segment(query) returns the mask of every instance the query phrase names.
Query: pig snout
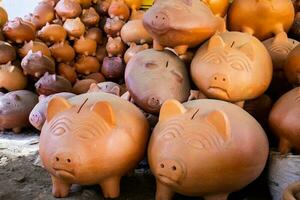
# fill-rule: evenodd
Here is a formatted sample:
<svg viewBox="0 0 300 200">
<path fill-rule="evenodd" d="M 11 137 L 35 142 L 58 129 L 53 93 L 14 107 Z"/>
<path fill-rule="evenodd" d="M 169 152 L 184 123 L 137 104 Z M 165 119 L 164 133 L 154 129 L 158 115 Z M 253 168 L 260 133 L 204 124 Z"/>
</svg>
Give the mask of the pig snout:
<svg viewBox="0 0 300 200">
<path fill-rule="evenodd" d="M 211 78 L 210 84 L 209 86 L 209 90 L 213 93 L 214 93 L 219 96 L 227 99 L 228 97 L 229 99 L 229 90 L 228 92 L 230 82 L 228 77 L 226 75 L 218 73 L 219 74 L 214 74 Z"/>
<path fill-rule="evenodd" d="M 150 97 L 148 100 L 148 104 L 151 108 L 158 109 L 159 109 L 162 103 L 161 100 L 157 97 Z"/>
<path fill-rule="evenodd" d="M 29 117 L 29 119 L 30 123 L 36 127 L 36 128 L 40 128 L 42 127 L 45 120 L 45 119 L 42 114 L 38 112 L 33 112 L 35 113 L 31 113 Z"/>
<path fill-rule="evenodd" d="M 158 176 L 160 180 L 161 181 L 168 184 L 173 182 L 178 183 L 183 179 L 184 175 L 185 174 L 183 165 L 179 162 L 174 160 L 165 160 L 160 162 L 159 162 L 157 166 L 156 167 L 156 171 Z"/>
<path fill-rule="evenodd" d="M 69 174 L 74 174 L 74 170 L 78 161 L 78 156 L 76 156 L 73 154 L 69 152 L 63 151 L 61 151 L 54 154 L 53 155 L 51 161 L 52 159 L 52 168 L 56 171 L 57 175 L 61 175 L 63 176 L 66 172 Z"/>
<path fill-rule="evenodd" d="M 157 13 L 152 14 L 151 25 L 154 30 L 152 31 L 154 31 L 161 34 L 167 32 L 170 25 L 169 24 L 169 18 L 167 14 L 163 12 L 157 12 Z"/>
</svg>

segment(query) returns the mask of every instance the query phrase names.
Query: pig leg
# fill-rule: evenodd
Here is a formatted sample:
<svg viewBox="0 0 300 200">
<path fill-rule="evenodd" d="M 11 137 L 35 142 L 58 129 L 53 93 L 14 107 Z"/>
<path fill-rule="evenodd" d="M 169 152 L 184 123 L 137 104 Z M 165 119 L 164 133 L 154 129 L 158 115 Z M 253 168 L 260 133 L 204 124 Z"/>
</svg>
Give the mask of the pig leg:
<svg viewBox="0 0 300 200">
<path fill-rule="evenodd" d="M 220 194 L 218 195 L 205 196 L 204 198 L 206 200 L 227 200 L 228 198 L 228 194 Z"/>
<path fill-rule="evenodd" d="M 172 200 L 173 195 L 174 197 L 174 192 L 168 187 L 158 181 L 156 181 L 156 193 L 155 200 Z"/>
<path fill-rule="evenodd" d="M 120 177 L 113 177 L 108 179 L 107 179 L 100 183 L 100 185 L 102 189 L 103 194 L 105 198 L 117 198 L 119 196 L 120 192 Z"/>
<path fill-rule="evenodd" d="M 54 197 L 59 198 L 63 198 L 68 196 L 70 187 L 71 187 L 71 184 L 65 182 L 53 176 L 51 176 L 53 186 L 52 184 L 52 193 Z"/>
<path fill-rule="evenodd" d="M 160 51 L 164 50 L 164 47 L 160 45 L 158 41 L 154 40 L 153 41 L 153 48 L 156 50 Z"/>
<path fill-rule="evenodd" d="M 188 46 L 186 45 L 180 45 L 182 46 L 178 46 L 174 48 L 174 49 L 178 55 L 182 55 L 186 53 L 187 52 Z"/>
<path fill-rule="evenodd" d="M 279 146 L 279 150 L 282 155 L 285 155 L 291 151 L 292 147 L 291 143 L 286 139 L 284 138 L 280 138 Z"/>
</svg>

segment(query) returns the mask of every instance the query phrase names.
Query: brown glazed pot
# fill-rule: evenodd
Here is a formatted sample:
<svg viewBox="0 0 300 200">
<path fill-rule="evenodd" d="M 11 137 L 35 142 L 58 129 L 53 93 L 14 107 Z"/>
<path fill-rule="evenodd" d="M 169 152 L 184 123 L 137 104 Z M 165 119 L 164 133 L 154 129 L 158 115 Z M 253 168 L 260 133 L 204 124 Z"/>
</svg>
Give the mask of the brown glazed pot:
<svg viewBox="0 0 300 200">
<path fill-rule="evenodd" d="M 27 127 L 30 125 L 28 118 L 30 113 L 33 108 L 38 102 L 38 96 L 35 94 L 29 91 L 25 90 L 17 90 L 19 91 L 10 92 L 4 95 L 0 95 L 0 130 L 11 129 L 16 133 L 20 132 L 22 128 Z"/>
<path fill-rule="evenodd" d="M 269 86 L 272 78 L 272 60 L 267 50 L 259 40 L 252 36 L 246 33 L 234 32 L 227 32 L 214 35 L 210 40 L 200 47 L 193 60 L 191 66 L 191 75 L 193 80 L 196 85 L 207 97 L 233 102 L 239 102 L 255 98 L 263 94 Z"/>
<path fill-rule="evenodd" d="M 52 193 L 54 197 L 67 197 L 72 184 L 89 185 L 100 184 L 104 198 L 115 198 L 119 196 L 120 190 L 120 178 L 135 168 L 139 161 L 143 158 L 147 143 L 148 137 L 148 123 L 141 111 L 134 105 L 114 95 L 99 92 L 80 95 L 67 100 L 63 98 L 59 97 L 53 99 L 48 103 L 46 121 L 41 132 L 40 146 L 39 151 L 43 165 L 47 171 L 51 174 L 52 182 Z"/>
<path fill-rule="evenodd" d="M 9 21 L 4 25 L 2 31 L 3 29 L 4 36 L 9 40 L 16 43 L 22 43 L 25 41 L 29 42 L 30 41 L 35 39 L 35 26 L 31 23 L 27 21 L 25 21 L 21 18 L 18 17 L 13 20 Z"/>
<path fill-rule="evenodd" d="M 9 91 L 22 90 L 27 86 L 27 79 L 25 75 L 23 73 L 22 69 L 8 62 L 8 63 L 4 65 L 0 65 L 0 88 L 3 88 Z"/>
<path fill-rule="evenodd" d="M 169 100 L 164 103 L 161 109 L 158 123 L 153 131 L 148 149 L 148 155 L 150 168 L 156 179 L 156 200 L 171 200 L 174 193 L 178 193 L 189 196 L 202 196 L 206 200 L 226 200 L 230 193 L 241 189 L 256 179 L 262 172 L 264 168 L 268 157 L 269 149 L 268 140 L 263 129 L 255 119 L 242 109 L 235 105 L 222 101 L 205 99 L 188 102 L 182 105 L 181 103 L 175 100 Z"/>
<path fill-rule="evenodd" d="M 288 56 L 284 66 L 284 72 L 286 77 L 291 84 L 295 86 L 300 86 L 300 45 L 297 46 L 297 47 L 292 50 Z"/>
<path fill-rule="evenodd" d="M 169 51 L 157 51 L 153 49 L 149 49 L 140 52 L 133 57 L 126 66 L 125 75 L 125 82 L 132 98 L 137 105 L 147 112 L 158 114 L 162 104 L 169 99 L 175 99 L 181 102 L 185 102 L 189 96 L 190 86 L 188 74 L 185 64 L 174 54 Z"/>
<path fill-rule="evenodd" d="M 11 45 L 9 43 L 0 41 L 0 64 L 5 64 L 16 59 L 16 52 L 15 48 Z"/>
<path fill-rule="evenodd" d="M 23 58 L 28 54 L 30 50 L 34 53 L 41 51 L 43 55 L 50 57 L 51 57 L 51 53 L 48 47 L 45 43 L 37 41 L 30 41 L 29 43 L 25 42 L 24 46 L 18 50 L 18 53 L 21 58 Z"/>
<path fill-rule="evenodd" d="M 161 50 L 165 47 L 170 47 L 175 49 L 178 54 L 184 54 L 189 47 L 195 47 L 212 36 L 217 31 L 225 31 L 225 21 L 219 17 L 214 16 L 212 12 L 204 3 L 199 0 L 158 0 L 150 9 L 146 11 L 143 21 L 144 26 L 154 40 L 154 49 Z"/>
<path fill-rule="evenodd" d="M 227 14 L 227 10 L 229 6 L 229 0 L 202 0 L 203 2 L 207 4 L 212 11 L 216 16 L 223 17 Z"/>
<path fill-rule="evenodd" d="M 281 32 L 288 32 L 293 22 L 295 13 L 292 1 L 288 0 L 246 0 L 234 0 L 230 7 L 228 14 L 228 20 L 229 30 L 234 31 L 239 31 L 246 32 L 256 37 L 261 40 L 267 39 Z"/>
<path fill-rule="evenodd" d="M 297 87 L 284 95 L 276 102 L 270 114 L 269 119 L 269 124 L 274 134 L 278 136 L 280 140 L 279 148 L 280 154 L 285 154 L 289 153 L 292 149 L 296 149 L 299 153 L 300 147 L 300 141 L 299 137 L 300 129 L 299 119 L 300 111 L 300 87 Z"/>
</svg>

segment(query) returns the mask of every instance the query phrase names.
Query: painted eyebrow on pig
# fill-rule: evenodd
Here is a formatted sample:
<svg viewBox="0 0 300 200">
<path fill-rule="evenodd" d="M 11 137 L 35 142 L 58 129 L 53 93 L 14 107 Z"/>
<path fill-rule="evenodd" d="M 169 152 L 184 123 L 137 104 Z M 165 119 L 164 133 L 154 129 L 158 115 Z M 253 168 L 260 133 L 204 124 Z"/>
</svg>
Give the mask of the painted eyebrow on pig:
<svg viewBox="0 0 300 200">
<path fill-rule="evenodd" d="M 200 109 L 196 109 L 198 110 L 192 115 L 191 120 L 193 120 L 196 116 Z"/>
<path fill-rule="evenodd" d="M 79 108 L 77 113 L 79 114 L 85 104 L 87 103 L 88 99 L 88 97 Z"/>
</svg>

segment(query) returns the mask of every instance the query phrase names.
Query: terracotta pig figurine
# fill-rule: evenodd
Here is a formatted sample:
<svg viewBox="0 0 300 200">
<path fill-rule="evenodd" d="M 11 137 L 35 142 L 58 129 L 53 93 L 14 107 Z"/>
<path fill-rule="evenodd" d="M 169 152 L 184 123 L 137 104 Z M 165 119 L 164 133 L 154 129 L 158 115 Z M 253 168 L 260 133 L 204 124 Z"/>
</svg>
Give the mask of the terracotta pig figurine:
<svg viewBox="0 0 300 200">
<path fill-rule="evenodd" d="M 104 28 L 105 34 L 106 32 L 109 37 L 115 37 L 120 35 L 120 32 L 125 23 L 125 22 L 116 17 L 112 19 L 111 18 L 107 18 Z"/>
<path fill-rule="evenodd" d="M 288 154 L 294 147 L 299 153 L 300 149 L 300 141 L 299 137 L 300 129 L 299 119 L 300 111 L 300 87 L 297 87 L 284 95 L 277 101 L 271 111 L 269 118 L 269 124 L 274 133 L 279 137 L 280 141 L 279 147 L 279 151 L 283 154 Z"/>
<path fill-rule="evenodd" d="M 25 75 L 23 73 L 22 69 L 14 65 L 10 62 L 4 65 L 0 65 L 0 88 L 3 88 L 9 91 L 21 90 L 25 88 L 27 85 L 27 79 Z"/>
<path fill-rule="evenodd" d="M 4 42 L 0 41 L 0 64 L 5 64 L 16 59 L 16 51 L 13 46 L 6 42 Z"/>
<path fill-rule="evenodd" d="M 145 50 L 149 48 L 149 45 L 148 44 L 138 45 L 134 44 L 136 43 L 131 43 L 129 48 L 126 51 L 124 55 L 124 60 L 126 64 L 129 62 L 131 58 L 135 56 L 138 52 Z"/>
<path fill-rule="evenodd" d="M 90 88 L 91 85 L 93 84 L 97 84 L 98 82 L 96 80 L 92 79 L 85 79 L 81 80 L 77 80 L 73 87 L 73 92 L 78 95 L 81 94 L 87 93 Z"/>
<path fill-rule="evenodd" d="M 158 113 L 162 104 L 169 99 L 175 99 L 179 101 L 184 102 L 189 98 L 190 86 L 188 75 L 185 64 L 174 54 L 169 51 L 157 51 L 153 49 L 149 49 L 140 52 L 131 59 L 127 65 L 125 72 L 125 79 L 126 85 L 135 103 L 145 111 L 153 114 Z"/>
<path fill-rule="evenodd" d="M 264 131 L 257 121 L 244 110 L 233 104 L 222 101 L 205 99 L 201 100 L 191 101 L 182 105 L 179 101 L 169 100 L 164 103 L 161 109 L 158 123 L 153 131 L 148 149 L 148 155 L 150 168 L 156 179 L 156 200 L 171 200 L 174 193 L 178 193 L 189 196 L 202 196 L 206 200 L 226 200 L 230 193 L 237 191 L 246 186 L 257 178 L 262 173 L 267 161 L 269 150 L 268 140 Z"/>
<path fill-rule="evenodd" d="M 19 91 L 10 92 L 4 95 L 0 95 L 0 130 L 12 129 L 15 133 L 20 133 L 21 129 L 30 125 L 28 118 L 29 115 L 34 106 L 38 103 L 38 96 L 35 94 L 29 91 L 25 90 L 17 90 Z"/>
<path fill-rule="evenodd" d="M 212 36 L 217 31 L 225 31 L 225 21 L 219 17 L 214 16 L 211 10 L 204 3 L 199 0 L 157 0 L 153 6 L 145 13 L 143 21 L 144 26 L 154 40 L 153 43 L 154 49 L 161 50 L 165 47 L 170 47 L 175 49 L 178 54 L 184 54 L 189 47 L 195 47 Z"/>
<path fill-rule="evenodd" d="M 295 13 L 292 1 L 288 0 L 234 0 L 230 7 L 228 14 L 228 18 L 229 30 L 247 32 L 261 40 L 269 39 L 273 35 L 282 32 L 288 32 L 293 23 Z"/>
<path fill-rule="evenodd" d="M 64 93 L 58 93 L 47 97 L 43 95 L 42 94 L 39 98 L 39 101 L 32 110 L 29 116 L 29 122 L 32 123 L 30 124 L 36 128 L 36 129 L 41 130 L 46 120 L 47 110 L 47 108 L 49 101 L 55 97 L 63 97 L 67 99 L 73 97 L 77 95 L 74 95 L 76 94 L 63 92 Z"/>
<path fill-rule="evenodd" d="M 103 61 L 103 64 L 101 69 L 101 73 L 106 77 L 104 78 L 111 79 L 119 79 L 123 77 L 124 75 L 125 70 L 125 66 L 122 59 L 119 57 L 105 57 Z"/>
<path fill-rule="evenodd" d="M 149 126 L 142 112 L 134 105 L 114 95 L 99 92 L 97 93 L 88 93 L 71 98 L 67 100 L 61 97 L 57 97 L 51 100 L 48 105 L 47 112 L 46 121 L 41 131 L 40 146 L 39 150 L 42 162 L 46 169 L 51 175 L 53 187 L 52 192 L 55 197 L 67 197 L 72 184 L 89 185 L 100 184 L 105 198 L 115 198 L 119 196 L 120 190 L 120 180 L 122 176 L 135 168 L 139 161 L 143 158 L 147 143 Z"/>
<path fill-rule="evenodd" d="M 103 92 L 113 94 L 121 97 L 123 94 L 127 92 L 127 89 L 124 87 L 116 83 L 112 82 L 101 82 L 103 83 L 96 84 L 92 84 L 88 92 Z"/>
<path fill-rule="evenodd" d="M 106 45 L 106 49 L 109 57 L 117 56 L 122 57 L 125 51 L 126 50 L 125 45 L 122 40 L 121 37 L 118 37 L 114 38 L 110 37 L 109 36 L 108 41 Z"/>
<path fill-rule="evenodd" d="M 263 94 L 267 89 L 271 82 L 273 69 L 272 68 L 272 60 L 267 50 L 259 40 L 252 36 L 246 33 L 234 32 L 227 32 L 215 35 L 199 49 L 194 58 L 191 65 L 191 75 L 194 82 L 199 89 L 209 98 L 213 98 L 233 102 L 240 102 L 242 107 L 243 101 L 253 99 Z"/>
<path fill-rule="evenodd" d="M 292 50 L 288 56 L 283 69 L 286 77 L 291 84 L 295 86 L 300 86 L 300 45 L 297 46 L 297 47 Z"/>
<path fill-rule="evenodd" d="M 112 18 L 117 17 L 125 21 L 127 21 L 130 16 L 130 11 L 128 7 L 125 3 L 124 0 L 112 0 L 108 10 L 108 13 L 111 19 Z"/>
</svg>

